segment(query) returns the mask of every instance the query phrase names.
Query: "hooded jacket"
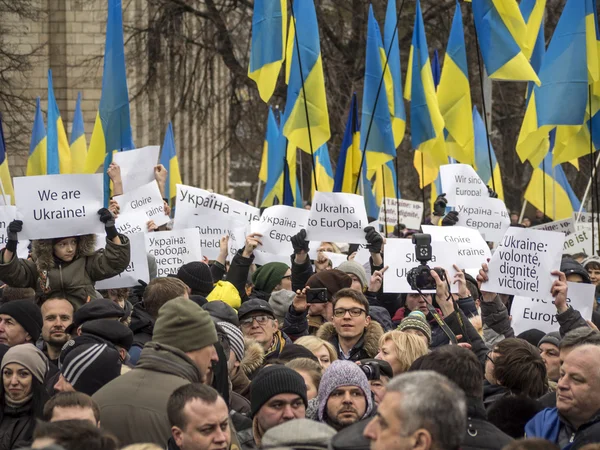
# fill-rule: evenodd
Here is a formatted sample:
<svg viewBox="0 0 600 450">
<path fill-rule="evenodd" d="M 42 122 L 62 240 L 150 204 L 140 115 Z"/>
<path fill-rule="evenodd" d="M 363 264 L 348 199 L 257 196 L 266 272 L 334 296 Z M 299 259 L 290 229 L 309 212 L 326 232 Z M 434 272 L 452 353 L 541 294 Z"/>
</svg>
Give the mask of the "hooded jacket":
<svg viewBox="0 0 600 450">
<path fill-rule="evenodd" d="M 99 404 L 102 427 L 116 436 L 122 446 L 138 443 L 152 442 L 162 447 L 168 440 L 171 434 L 166 408 L 169 397 L 178 387 L 191 383 L 201 381 L 201 374 L 190 358 L 183 352 L 175 348 L 155 342 L 150 342 L 144 347 L 137 365 L 129 372 L 113 380 L 94 394 L 93 399 Z"/>
<path fill-rule="evenodd" d="M 10 286 L 22 288 L 32 288 L 50 297 L 59 295 L 69 300 L 76 310 L 90 299 L 97 296 L 94 286 L 95 282 L 116 276 L 126 269 L 130 261 L 130 241 L 125 235 L 119 235 L 122 244 L 116 244 L 107 239 L 106 248 L 95 251 L 96 235 L 85 235 L 79 237 L 76 255 L 71 262 L 64 262 L 54 256 L 52 239 L 32 240 L 32 260 L 21 259 L 13 256 L 12 260 L 5 264 L 0 264 L 0 279 Z M 0 258 L 4 258 L 4 249 L 0 253 Z"/>
<path fill-rule="evenodd" d="M 366 328 L 363 335 L 351 351 L 350 358 L 351 361 L 358 361 L 362 359 L 374 358 L 377 354 L 379 350 L 379 340 L 384 333 L 383 329 L 380 324 L 373 320 L 372 320 Z M 331 343 L 338 352 L 338 357 L 341 359 L 339 342 L 337 333 L 333 324 L 328 322 L 322 325 L 317 332 L 316 336 Z"/>
</svg>

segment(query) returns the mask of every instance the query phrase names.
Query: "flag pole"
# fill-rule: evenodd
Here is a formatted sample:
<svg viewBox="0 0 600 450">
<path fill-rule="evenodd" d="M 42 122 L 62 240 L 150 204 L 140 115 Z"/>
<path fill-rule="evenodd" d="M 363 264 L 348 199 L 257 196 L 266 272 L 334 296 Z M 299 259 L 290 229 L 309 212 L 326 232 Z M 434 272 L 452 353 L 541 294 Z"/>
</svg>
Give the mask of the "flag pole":
<svg viewBox="0 0 600 450">
<path fill-rule="evenodd" d="M 255 207 L 259 207 L 259 203 L 261 186 L 262 181 L 259 179 L 258 181 L 256 194 Z"/>
<path fill-rule="evenodd" d="M 382 180 L 383 196 L 383 200 L 382 202 L 384 210 L 384 236 L 387 236 L 387 219 L 386 198 L 386 191 L 385 174 L 383 173 L 383 169 L 381 170 L 382 174 Z"/>
<path fill-rule="evenodd" d="M 597 189 L 597 183 L 594 183 L 596 171 L 593 162 L 593 153 L 594 149 L 593 140 L 593 129 L 591 121 L 592 119 L 592 90 L 591 85 L 588 85 L 588 103 L 590 119 L 590 181 L 592 184 L 592 203 L 591 201 L 592 211 L 592 254 L 596 253 L 595 240 L 595 232 L 594 213 L 596 212 L 595 203 L 594 187 Z"/>
<path fill-rule="evenodd" d="M 543 213 L 545 217 L 546 215 L 546 180 L 545 175 L 546 177 L 545 157 L 542 161 L 542 171 L 543 177 L 542 175 L 543 199 Z"/>
<path fill-rule="evenodd" d="M 298 38 L 299 31 L 296 26 L 295 16 L 294 9 L 294 0 L 291 0 L 291 4 L 292 16 L 291 18 L 294 22 L 294 31 L 295 29 L 294 38 L 295 42 L 296 52 L 298 56 L 298 64 L 300 75 L 302 92 L 304 99 L 304 108 L 306 117 L 309 142 L 312 165 L 312 169 L 314 182 L 315 186 L 315 191 L 319 190 L 318 189 L 316 171 L 316 164 L 313 147 L 311 129 L 308 110 L 306 93 L 305 88 L 305 82 L 303 73 L 302 68 L 302 63 L 300 55 L 299 39 Z"/>
<path fill-rule="evenodd" d="M 521 223 L 523 220 L 526 209 L 528 203 L 526 199 L 524 199 L 524 202 L 521 211 L 519 219 L 519 223 Z"/>
<path fill-rule="evenodd" d="M 399 190 L 398 186 L 399 166 L 399 160 L 397 155 L 395 159 L 396 173 L 396 181 L 395 192 L 397 211 L 397 221 L 398 231 L 399 233 L 400 226 L 399 205 Z"/>
<path fill-rule="evenodd" d="M 398 26 L 400 17 L 401 16 L 405 0 L 402 0 L 399 10 L 397 14 L 396 22 L 389 47 L 386 53 L 386 58 L 379 83 L 372 111 L 375 112 L 377 104 L 379 100 L 382 87 L 384 83 L 385 75 L 388 65 L 389 57 L 390 57 L 394 41 L 397 37 Z M 371 116 L 367 130 L 363 152 L 358 174 L 362 173 L 362 170 L 366 156 L 366 152 L 368 147 L 368 143 L 374 119 L 375 115 L 374 113 Z M 357 181 L 354 191 L 355 195 L 358 190 L 359 182 Z"/>
</svg>

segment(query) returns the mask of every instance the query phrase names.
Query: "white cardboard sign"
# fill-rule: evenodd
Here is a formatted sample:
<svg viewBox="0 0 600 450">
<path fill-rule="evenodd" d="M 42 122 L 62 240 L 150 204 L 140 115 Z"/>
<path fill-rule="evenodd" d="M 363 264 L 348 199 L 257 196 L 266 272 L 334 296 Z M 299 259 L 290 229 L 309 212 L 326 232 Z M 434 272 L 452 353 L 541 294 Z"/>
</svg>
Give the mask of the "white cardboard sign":
<svg viewBox="0 0 600 450">
<path fill-rule="evenodd" d="M 563 233 L 514 227 L 510 227 L 500 243 L 489 264 L 489 281 L 482 285 L 482 291 L 525 296 L 536 298 L 545 295 L 549 292 L 556 277 L 550 275 L 552 271 L 559 270 L 565 237 Z"/>
<path fill-rule="evenodd" d="M 382 199 L 379 215 L 379 222 L 383 223 L 385 222 L 389 225 L 396 225 L 398 222 L 403 224 L 409 229 L 419 229 L 421 224 L 424 210 L 422 202 L 407 200 L 386 197 Z M 398 215 L 400 218 L 398 221 Z"/>
<path fill-rule="evenodd" d="M 104 224 L 100 222 L 97 211 L 104 206 L 103 179 L 103 174 L 68 174 L 66 175 L 53 175 L 18 177 L 14 178 L 15 197 L 18 215 L 23 221 L 23 230 L 19 235 L 19 239 L 46 239 L 100 233 L 104 231 Z"/>
<path fill-rule="evenodd" d="M 154 173 L 154 168 L 157 164 L 160 150 L 160 146 L 147 146 L 142 148 L 125 151 L 115 152 L 112 160 L 120 166 L 121 175 L 123 187 L 123 192 L 127 193 L 136 189 L 155 180 Z"/>
<path fill-rule="evenodd" d="M 165 214 L 164 207 L 164 203 L 157 183 L 153 181 L 121 195 L 113 198 L 119 203 L 121 215 L 136 214 L 145 215 L 147 221 L 152 220 L 158 227 L 165 224 L 171 219 Z"/>
<path fill-rule="evenodd" d="M 130 262 L 127 268 L 121 273 L 114 277 L 96 282 L 95 289 L 115 289 L 132 287 L 138 285 L 138 279 L 148 283 L 149 281 L 149 272 L 144 233 L 136 233 L 128 235 L 130 241 L 131 255 Z"/>
<path fill-rule="evenodd" d="M 136 213 L 130 213 L 128 214 L 121 214 L 116 218 L 115 223 L 116 228 L 119 233 L 125 235 L 129 235 L 137 233 L 147 233 L 147 216 Z"/>
<path fill-rule="evenodd" d="M 267 253 L 259 250 L 254 250 L 253 255 L 254 253 L 254 264 L 260 265 L 264 265 L 268 263 L 275 262 L 280 262 L 290 267 L 291 262 L 290 255 L 274 254 Z"/>
<path fill-rule="evenodd" d="M 591 229 L 583 229 L 565 237 L 563 252 L 566 254 L 573 254 L 577 253 L 582 252 L 588 255 L 594 254 L 592 243 L 592 236 Z M 596 243 L 598 243 L 598 235 L 596 235 Z"/>
<path fill-rule="evenodd" d="M 179 268 L 183 265 L 190 262 L 203 260 L 200 245 L 200 237 L 198 229 L 194 228 L 168 231 L 150 233 L 146 234 L 146 247 L 149 253 L 155 256 L 158 270 L 157 277 L 164 277 L 170 274 L 176 274 Z"/>
<path fill-rule="evenodd" d="M 416 258 L 414 245 L 410 239 L 393 239 L 389 238 L 386 243 L 385 250 L 386 255 L 385 264 L 389 266 L 388 270 L 384 273 L 384 282 L 383 287 L 385 293 L 415 293 L 418 291 L 412 290 L 407 280 L 407 275 L 410 270 L 420 265 L 420 263 Z M 458 247 L 456 243 L 442 242 L 432 242 L 432 259 L 428 264 L 430 268 L 441 267 L 445 269 L 448 274 L 452 292 L 457 292 L 459 286 L 450 282 L 457 273 L 453 267 L 458 258 Z M 434 293 L 436 290 L 424 290 L 423 293 Z"/>
<path fill-rule="evenodd" d="M 470 165 L 462 164 L 449 164 L 440 166 L 440 176 L 442 187 L 442 191 L 446 194 L 446 198 L 449 206 L 456 206 L 456 198 L 462 196 L 484 198 L 489 198 L 489 193 L 487 187 L 475 171 Z"/>
<path fill-rule="evenodd" d="M 6 194 L 3 196 L 0 192 L 0 206 L 12 205 L 11 204 L 11 196 L 7 194 Z M 1 185 L 1 181 L 0 183 Z M 6 199 L 6 203 L 5 201 Z"/>
<path fill-rule="evenodd" d="M 526 297 L 515 296 L 511 307 L 512 325 L 516 335 L 531 329 L 537 329 L 546 333 L 560 330 L 556 315 L 556 309 L 553 298 L 549 292 L 545 297 L 535 299 Z M 583 318 L 587 320 L 591 320 L 595 299 L 595 286 L 591 284 L 577 283 L 568 282 L 567 305 L 580 312 Z"/>
<path fill-rule="evenodd" d="M 355 194 L 322 192 L 316 191 L 314 195 L 309 217 L 307 231 L 307 239 L 314 240 L 355 243 L 365 243 L 365 237 L 364 228 L 368 225 L 368 221 L 363 197 Z"/>
<path fill-rule="evenodd" d="M 7 237 L 7 227 L 12 221 L 16 219 L 17 210 L 15 206 L 0 206 L 0 249 L 6 246 L 8 240 Z"/>
<path fill-rule="evenodd" d="M 510 225 L 510 218 L 503 201 L 494 198 L 456 196 L 455 210 L 459 213 L 457 225 L 463 226 L 477 230 L 481 233 L 485 240 L 489 242 L 499 242 L 502 238 Z"/>
<path fill-rule="evenodd" d="M 532 229 L 536 229 L 548 231 L 552 231 L 563 232 L 566 236 L 575 232 L 575 222 L 573 218 L 568 218 L 561 220 L 555 221 L 539 225 L 530 227 Z"/>
<path fill-rule="evenodd" d="M 332 262 L 332 268 L 336 268 L 340 266 L 342 263 L 347 261 L 347 255 L 345 254 L 329 252 L 323 252 L 326 257 Z"/>
<path fill-rule="evenodd" d="M 466 270 L 473 269 L 479 271 L 482 263 L 486 263 L 491 256 L 491 252 L 487 243 L 477 230 L 459 226 L 450 226 L 446 227 L 427 225 L 422 225 L 423 232 L 432 235 L 432 247 L 435 249 L 437 242 L 448 242 L 458 244 L 458 257 L 455 262 L 460 269 Z"/>
<path fill-rule="evenodd" d="M 265 209 L 262 214 L 259 220 L 251 223 L 251 233 L 260 233 L 262 236 L 261 240 L 262 244 L 261 250 L 267 253 L 284 255 L 289 256 L 293 251 L 293 247 L 290 239 L 302 229 L 306 229 L 310 212 L 306 209 L 298 208 L 282 205 L 276 205 Z"/>
</svg>

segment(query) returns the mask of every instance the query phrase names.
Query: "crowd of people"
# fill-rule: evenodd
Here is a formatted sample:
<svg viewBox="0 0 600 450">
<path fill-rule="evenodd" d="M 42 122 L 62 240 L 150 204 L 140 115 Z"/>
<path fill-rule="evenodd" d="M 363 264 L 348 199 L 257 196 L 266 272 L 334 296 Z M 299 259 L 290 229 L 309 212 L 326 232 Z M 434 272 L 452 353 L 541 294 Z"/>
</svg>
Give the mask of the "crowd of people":
<svg viewBox="0 0 600 450">
<path fill-rule="evenodd" d="M 258 266 L 253 262 L 263 236 L 250 233 L 231 261 L 227 261 L 227 236 L 223 236 L 219 258 L 183 264 L 174 276 L 157 277 L 155 259 L 148 254 L 149 282 L 130 288 L 96 291 L 94 283 L 125 271 L 130 259 L 130 240 L 114 227 L 120 206 L 115 201 L 97 213 L 106 230 L 106 247 L 95 251 L 93 234 L 32 241 L 29 259 L 16 256 L 22 221 L 9 224 L 6 247 L 0 252 L 0 279 L 4 283 L 0 308 L 0 352 L 2 379 L 0 398 L 0 450 L 30 447 L 72 450 L 160 449 L 177 450 L 324 449 L 424 450 L 493 449 L 600 449 L 600 313 L 587 321 L 567 303 L 568 282 L 600 284 L 600 258 L 565 254 L 551 292 L 556 309 L 557 330 L 547 334 L 533 328 L 516 336 L 511 324 L 512 297 L 480 290 L 489 273 L 485 263 L 476 278 L 459 269 L 448 284 L 434 269 L 430 274 L 436 285 L 435 294 L 383 292 L 386 238 L 371 226 L 364 230 L 370 260 L 365 266 L 355 261 L 355 247 L 344 243 L 321 242 L 313 261 L 304 229 L 291 238 L 292 254 L 288 263 L 272 262 Z M 445 226 L 456 224 L 456 212 L 445 214 L 443 197 L 434 211 L 433 223 Z M 334 269 L 325 252 L 346 253 L 346 261 Z M 118 166 L 108 169 L 116 190 L 120 189 Z M 157 182 L 164 180 L 164 167 L 157 167 Z M 395 237 L 410 237 L 410 231 L 398 229 Z M 449 284 L 458 285 L 457 294 L 450 294 Z"/>
</svg>

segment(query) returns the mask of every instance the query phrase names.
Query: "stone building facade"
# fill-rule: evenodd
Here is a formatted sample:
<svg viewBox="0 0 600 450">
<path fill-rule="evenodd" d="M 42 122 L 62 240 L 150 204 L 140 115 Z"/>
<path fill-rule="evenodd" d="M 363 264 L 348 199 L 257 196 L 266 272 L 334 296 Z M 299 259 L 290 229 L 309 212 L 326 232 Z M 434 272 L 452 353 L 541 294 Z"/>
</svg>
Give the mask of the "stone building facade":
<svg viewBox="0 0 600 450">
<path fill-rule="evenodd" d="M 154 14 L 147 0 L 123 0 L 123 16 L 133 139 L 137 147 L 148 145 L 162 145 L 168 122 L 172 121 L 183 183 L 228 194 L 230 154 L 227 136 L 230 107 L 226 101 L 204 106 L 202 115 L 196 112 L 202 97 L 198 92 L 185 93 L 172 83 L 174 71 L 184 71 L 195 77 L 192 57 L 175 66 L 169 43 L 139 31 L 145 29 Z M 29 97 L 33 104 L 37 96 L 41 98 L 43 111 L 47 111 L 47 70 L 52 68 L 55 94 L 62 118 L 69 136 L 78 93 L 82 92 L 82 107 L 88 144 L 92 132 L 101 94 L 107 8 L 107 0 L 31 0 L 42 12 L 37 20 L 24 20 L 12 14 L 3 14 L 0 18 L 0 26 L 9 31 L 6 42 L 26 52 L 39 48 L 30 70 L 15 80 L 22 95 Z M 8 131 L 6 138 L 12 176 L 20 176 L 25 174 L 34 109 L 32 105 L 27 126 L 29 134 L 12 135 Z M 223 92 L 228 87 L 228 72 L 221 60 L 215 59 L 211 66 L 203 68 L 203 87 Z"/>
</svg>

